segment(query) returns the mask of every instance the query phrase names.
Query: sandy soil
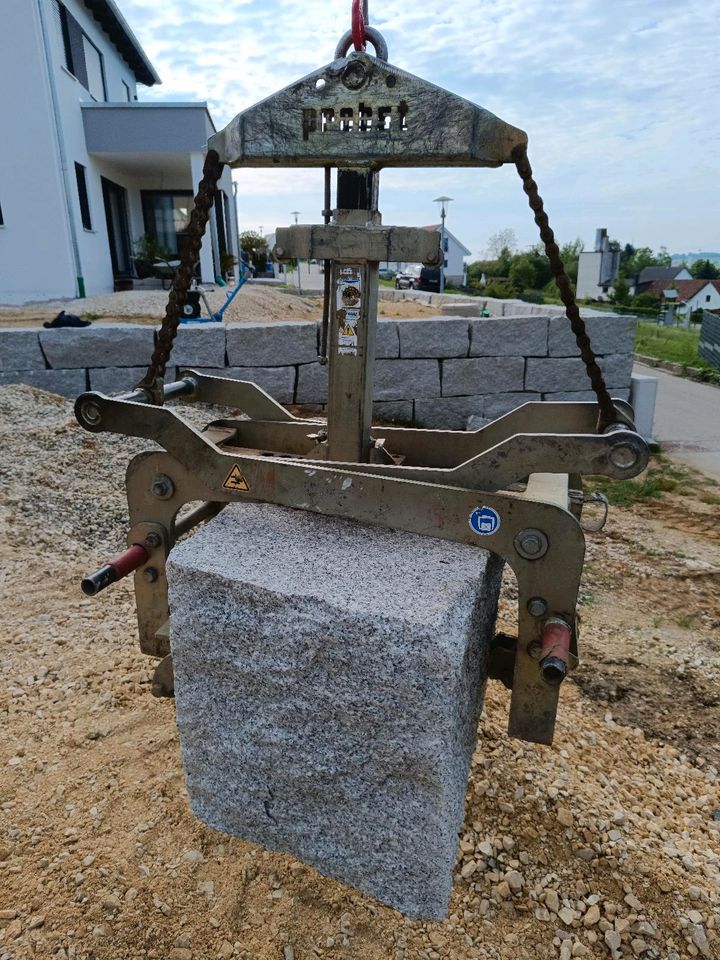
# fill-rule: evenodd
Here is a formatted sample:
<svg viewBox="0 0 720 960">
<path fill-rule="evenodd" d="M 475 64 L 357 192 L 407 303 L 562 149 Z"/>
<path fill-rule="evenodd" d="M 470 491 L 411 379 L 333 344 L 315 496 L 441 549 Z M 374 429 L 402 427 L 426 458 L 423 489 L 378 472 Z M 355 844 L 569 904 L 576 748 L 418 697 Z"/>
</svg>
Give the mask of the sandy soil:
<svg viewBox="0 0 720 960">
<path fill-rule="evenodd" d="M 168 294 L 161 291 L 129 291 L 127 292 L 92 296 L 82 300 L 50 302 L 22 307 L 0 306 L 0 327 L 35 327 L 56 316 L 61 310 L 104 322 L 133 322 L 157 325 L 164 315 Z M 275 322 L 285 320 L 303 320 L 314 321 L 322 317 L 322 297 L 302 297 L 269 287 L 254 286 L 250 284 L 243 287 L 224 315 L 225 322 Z M 388 317 L 413 317 L 438 316 L 438 308 L 410 301 L 379 301 L 378 315 Z M 207 294 L 208 303 L 213 311 L 219 310 L 227 295 L 219 288 Z"/>
<path fill-rule="evenodd" d="M 490 683 L 474 758 L 448 921 L 438 923 L 414 922 L 289 858 L 214 832 L 191 817 L 184 790 L 172 701 L 157 701 L 148 692 L 153 663 L 137 651 L 131 590 L 126 581 L 90 601 L 78 589 L 80 576 L 124 543 L 123 466 L 142 443 L 108 435 L 85 435 L 72 421 L 70 403 L 26 387 L 0 387 L 0 537 L 2 625 L 0 636 L 2 738 L 0 742 L 0 959 L 197 960 L 234 957 L 243 960 L 492 960 L 640 957 L 649 960 L 720 956 L 720 797 L 717 768 L 720 744 L 720 544 L 716 506 L 702 501 L 710 488 L 613 511 L 604 533 L 589 537 L 589 562 L 583 586 L 582 666 L 562 691 L 557 737 L 552 749 L 524 744 L 505 737 L 508 694 Z M 514 582 L 506 577 L 499 627 L 512 630 Z"/>
</svg>

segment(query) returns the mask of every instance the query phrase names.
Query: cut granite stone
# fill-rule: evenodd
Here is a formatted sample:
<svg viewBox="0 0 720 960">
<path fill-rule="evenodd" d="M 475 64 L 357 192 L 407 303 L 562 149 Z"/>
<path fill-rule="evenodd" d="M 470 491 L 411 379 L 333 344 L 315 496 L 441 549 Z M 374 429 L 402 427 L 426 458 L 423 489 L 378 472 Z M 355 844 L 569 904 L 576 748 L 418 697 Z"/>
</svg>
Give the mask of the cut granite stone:
<svg viewBox="0 0 720 960">
<path fill-rule="evenodd" d="M 400 356 L 404 358 L 436 358 L 467 357 L 469 345 L 468 320 L 456 317 L 414 319 L 403 319 L 398 321 L 400 344 Z"/>
<path fill-rule="evenodd" d="M 411 916 L 438 920 L 446 916 L 470 763 L 484 691 L 487 651 L 494 627 L 502 562 L 479 548 L 263 504 L 233 504 L 171 552 L 168 570 L 177 718 L 187 788 L 193 813 L 210 827 L 291 855 Z"/>
<path fill-rule="evenodd" d="M 374 375 L 374 400 L 405 400 L 430 398 L 440 396 L 440 370 L 439 361 L 434 359 L 380 359 L 376 361 Z"/>
<path fill-rule="evenodd" d="M 258 368 L 244 367 L 196 368 L 198 372 L 213 376 L 245 381 L 254 383 L 280 403 L 292 403 L 294 399 L 296 372 L 295 366 L 271 367 Z"/>
<path fill-rule="evenodd" d="M 526 317 L 491 317 L 471 321 L 470 326 L 471 335 L 470 356 L 492 357 L 497 356 L 546 356 L 548 351 L 548 317 Z"/>
<path fill-rule="evenodd" d="M 153 351 L 155 334 L 153 327 L 131 323 L 103 324 L 98 323 L 85 328 L 61 328 L 43 329 L 40 333 L 40 342 L 50 367 L 57 369 L 92 367 L 146 366 Z"/>
<path fill-rule="evenodd" d="M 300 321 L 287 321 L 280 323 L 233 323 L 226 326 L 226 344 L 228 364 L 232 366 L 269 367 L 307 363 L 317 360 L 318 352 L 318 329 L 315 323 Z"/>
<path fill-rule="evenodd" d="M 486 398 L 482 396 L 465 396 L 463 397 L 444 397 L 425 400 L 416 400 L 415 405 L 415 420 L 418 427 L 433 429 L 464 430 L 468 419 L 471 415 L 482 416 Z"/>
<path fill-rule="evenodd" d="M 78 395 L 86 390 L 86 373 L 85 369 L 51 370 L 40 370 L 0 371 L 0 384 L 24 384 L 72 399 L 75 399 Z"/>
<path fill-rule="evenodd" d="M 0 333 L 0 370 L 16 371 L 34 369 L 45 369 L 45 361 L 40 346 L 39 329 L 27 328 L 1 328 Z"/>
<path fill-rule="evenodd" d="M 209 322 L 201 323 L 185 323 L 180 325 L 173 346 L 172 359 L 178 366 L 195 368 L 200 367 L 220 367 L 225 365 L 226 342 L 225 327 L 223 323 Z"/>
<path fill-rule="evenodd" d="M 500 356 L 498 357 L 482 357 L 467 359 L 447 360 L 443 362 L 442 396 L 460 396 L 522 391 L 525 366 L 524 356 Z"/>
</svg>

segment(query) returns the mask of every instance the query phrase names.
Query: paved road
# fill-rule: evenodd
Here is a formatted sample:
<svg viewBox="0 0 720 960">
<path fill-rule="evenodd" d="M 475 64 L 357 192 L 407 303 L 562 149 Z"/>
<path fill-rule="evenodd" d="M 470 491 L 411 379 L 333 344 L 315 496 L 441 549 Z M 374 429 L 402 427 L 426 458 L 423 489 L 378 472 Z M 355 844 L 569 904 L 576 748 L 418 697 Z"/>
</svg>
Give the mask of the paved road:
<svg viewBox="0 0 720 960">
<path fill-rule="evenodd" d="M 658 369 L 635 364 L 636 372 L 656 377 L 658 385 L 653 434 L 667 452 L 671 453 L 676 458 L 720 481 L 720 388 L 675 376 Z"/>
</svg>

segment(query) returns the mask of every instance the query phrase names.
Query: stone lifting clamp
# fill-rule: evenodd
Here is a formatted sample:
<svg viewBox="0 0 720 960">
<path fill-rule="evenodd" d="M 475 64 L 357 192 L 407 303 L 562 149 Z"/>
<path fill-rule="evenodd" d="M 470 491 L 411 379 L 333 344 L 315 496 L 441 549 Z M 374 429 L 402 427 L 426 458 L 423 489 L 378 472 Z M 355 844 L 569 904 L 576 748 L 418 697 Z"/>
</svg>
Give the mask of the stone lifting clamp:
<svg viewBox="0 0 720 960">
<path fill-rule="evenodd" d="M 245 111 L 211 139 L 183 266 L 178 272 L 149 372 L 132 393 L 114 399 L 93 391 L 77 398 L 76 415 L 83 428 L 148 438 L 166 451 L 141 453 L 128 465 L 127 480 L 132 558 L 122 555 L 83 582 L 91 595 L 134 568 L 141 650 L 164 659 L 156 674 L 155 692 L 172 693 L 165 562 L 178 537 L 231 502 L 263 501 L 479 546 L 499 555 L 512 566 L 518 581 L 518 637 L 498 636 L 490 655 L 490 673 L 512 687 L 509 734 L 542 744 L 552 742 L 560 683 L 577 660 L 576 606 L 584 555 L 580 487 L 583 473 L 628 479 L 642 471 L 648 462 L 648 447 L 634 430 L 632 409 L 624 401 L 611 400 L 596 362 L 527 160 L 525 133 L 466 100 L 389 64 L 384 39 L 361 18 L 340 42 L 333 61 Z M 512 162 L 519 172 L 598 403 L 528 403 L 473 433 L 372 425 L 372 407 L 379 261 L 442 262 L 438 233 L 383 225 L 378 207 L 379 175 L 388 166 L 497 167 Z M 299 419 L 254 384 L 184 370 L 177 381 L 163 386 L 163 378 L 217 180 L 225 164 L 235 167 L 322 167 L 325 172 L 325 223 L 278 229 L 274 254 L 279 261 L 315 258 L 326 262 L 326 295 L 321 357 L 329 372 L 327 420 Z M 220 419 L 198 431 L 163 404 L 174 397 L 240 409 L 247 419 Z M 337 170 L 335 207 L 331 210 L 331 170 Z M 180 518 L 179 510 L 191 500 L 203 503 Z M 376 48 L 374 56 L 362 49 L 366 40 Z"/>
</svg>

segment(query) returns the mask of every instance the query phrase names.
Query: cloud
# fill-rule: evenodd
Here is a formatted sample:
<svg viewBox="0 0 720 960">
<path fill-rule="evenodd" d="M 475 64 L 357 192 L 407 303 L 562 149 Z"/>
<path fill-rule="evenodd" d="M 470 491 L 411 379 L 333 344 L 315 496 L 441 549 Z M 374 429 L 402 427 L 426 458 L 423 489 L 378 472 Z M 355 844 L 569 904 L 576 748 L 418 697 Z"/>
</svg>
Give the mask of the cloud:
<svg viewBox="0 0 720 960">
<path fill-rule="evenodd" d="M 617 239 L 674 249 L 719 248 L 720 200 L 716 172 L 719 142 L 715 113 L 720 87 L 717 65 L 717 8 L 703 0 L 687 0 L 681 10 L 670 0 L 477 0 L 428 0 L 421 6 L 408 0 L 391 0 L 383 5 L 370 3 L 370 20 L 388 40 L 391 62 L 472 100 L 529 132 L 531 159 L 558 236 L 592 240 L 596 226 L 606 226 Z M 163 85 L 141 93 L 142 99 L 206 99 L 218 127 L 242 110 L 332 59 L 335 44 L 349 24 L 350 0 L 263 2 L 256 0 L 120 0 L 123 12 L 163 79 Z M 455 198 L 447 223 L 476 254 L 495 230 L 512 226 L 523 244 L 535 243 L 535 228 L 514 170 L 385 171 L 380 183 L 384 221 L 415 224 L 434 221 L 433 197 L 444 191 Z M 239 173 L 241 217 L 250 225 L 270 228 L 289 221 L 289 209 L 306 209 L 308 221 L 318 219 L 322 201 L 320 176 L 308 171 L 248 171 Z"/>
</svg>

